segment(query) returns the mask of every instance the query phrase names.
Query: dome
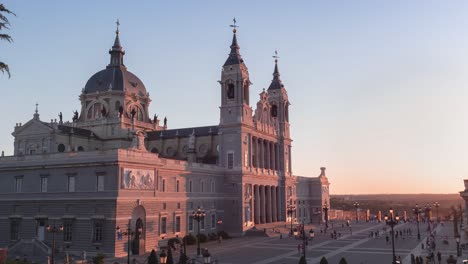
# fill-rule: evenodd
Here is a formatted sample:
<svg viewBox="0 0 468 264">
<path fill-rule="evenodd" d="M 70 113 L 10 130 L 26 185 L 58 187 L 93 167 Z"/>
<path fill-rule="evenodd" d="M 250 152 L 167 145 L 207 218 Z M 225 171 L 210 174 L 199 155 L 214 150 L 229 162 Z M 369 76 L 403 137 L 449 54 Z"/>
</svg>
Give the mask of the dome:
<svg viewBox="0 0 468 264">
<path fill-rule="evenodd" d="M 83 93 L 90 93 L 112 91 L 123 91 L 127 93 L 134 93 L 140 96 L 145 96 L 147 93 L 146 89 L 144 85 L 140 79 L 132 73 L 126 70 L 126 68 L 122 66 L 120 67 L 108 66 L 107 68 L 94 74 L 87 82 L 84 89 Z"/>
</svg>

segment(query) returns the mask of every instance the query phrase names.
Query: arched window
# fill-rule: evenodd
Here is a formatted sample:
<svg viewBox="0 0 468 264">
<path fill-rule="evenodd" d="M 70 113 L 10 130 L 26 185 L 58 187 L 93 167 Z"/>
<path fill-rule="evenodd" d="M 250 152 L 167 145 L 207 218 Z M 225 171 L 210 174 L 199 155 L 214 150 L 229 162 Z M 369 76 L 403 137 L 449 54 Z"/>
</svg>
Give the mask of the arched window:
<svg viewBox="0 0 468 264">
<path fill-rule="evenodd" d="M 116 101 L 115 104 L 115 110 L 118 111 L 121 105 L 120 101 Z"/>
<path fill-rule="evenodd" d="M 277 107 L 276 105 L 272 105 L 271 108 L 271 116 L 273 117 L 277 117 L 278 111 Z"/>
<path fill-rule="evenodd" d="M 159 152 L 157 148 L 152 148 L 151 151 L 153 153 L 158 153 Z"/>
<path fill-rule="evenodd" d="M 98 102 L 94 104 L 89 108 L 87 115 L 87 119 L 92 120 L 92 119 L 96 119 L 102 117 L 102 113 L 101 112 L 103 108 L 103 105 L 100 103 Z"/>
<path fill-rule="evenodd" d="M 58 147 L 58 151 L 60 152 L 64 152 L 65 150 L 65 145 L 63 144 L 59 144 Z"/>
<path fill-rule="evenodd" d="M 227 86 L 227 98 L 230 99 L 234 99 L 235 97 L 235 87 L 234 82 L 233 84 L 231 80 L 229 80 Z"/>
</svg>

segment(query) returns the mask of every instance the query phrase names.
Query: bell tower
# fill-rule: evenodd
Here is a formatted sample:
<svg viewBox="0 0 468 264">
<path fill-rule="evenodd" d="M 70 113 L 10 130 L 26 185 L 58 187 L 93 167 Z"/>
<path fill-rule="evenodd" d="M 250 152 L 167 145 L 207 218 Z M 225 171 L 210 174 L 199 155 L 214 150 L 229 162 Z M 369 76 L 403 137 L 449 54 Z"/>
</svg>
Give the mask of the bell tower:
<svg viewBox="0 0 468 264">
<path fill-rule="evenodd" d="M 271 109 L 271 115 L 273 119 L 276 119 L 277 127 L 277 132 L 279 147 L 279 158 L 280 160 L 279 165 L 279 170 L 283 172 L 286 175 L 292 175 L 291 152 L 291 145 L 289 117 L 289 109 L 290 101 L 289 103 L 287 92 L 282 82 L 278 68 L 278 58 L 277 51 L 275 51 L 275 65 L 273 75 L 273 79 L 268 89 L 268 98 Z"/>
<path fill-rule="evenodd" d="M 251 124 L 252 122 L 252 110 L 249 105 L 249 89 L 251 84 L 248 70 L 240 53 L 240 48 L 237 39 L 237 26 L 235 22 L 232 26 L 233 28 L 233 37 L 229 55 L 222 69 L 220 85 L 221 85 L 221 95 L 220 118 L 220 125 Z"/>
</svg>

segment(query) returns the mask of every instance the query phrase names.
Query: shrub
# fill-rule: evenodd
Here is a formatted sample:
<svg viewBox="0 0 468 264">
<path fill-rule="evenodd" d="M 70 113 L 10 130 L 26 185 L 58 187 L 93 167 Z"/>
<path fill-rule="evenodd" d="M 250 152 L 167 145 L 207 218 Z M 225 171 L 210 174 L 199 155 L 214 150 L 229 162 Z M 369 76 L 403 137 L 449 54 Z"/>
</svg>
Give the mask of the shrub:
<svg viewBox="0 0 468 264">
<path fill-rule="evenodd" d="M 175 237 L 176 238 L 172 238 L 168 240 L 168 246 L 173 247 L 171 248 L 175 248 L 175 244 L 180 244 L 181 242 L 179 238 Z"/>
<path fill-rule="evenodd" d="M 174 262 L 172 252 L 171 247 L 168 248 L 167 257 L 167 262 L 165 263 L 170 264 L 174 264 Z"/>
<path fill-rule="evenodd" d="M 218 238 L 218 237 L 215 233 L 211 233 L 208 235 L 210 241 L 211 240 L 217 240 Z"/>
<path fill-rule="evenodd" d="M 224 239 L 229 239 L 231 238 L 227 232 L 223 231 L 219 231 L 218 234 L 218 236 L 220 236 Z"/>
<path fill-rule="evenodd" d="M 182 251 L 181 249 L 179 261 L 178 263 L 181 264 L 187 264 L 188 260 L 187 256 L 182 252 Z"/>
<path fill-rule="evenodd" d="M 200 243 L 204 243 L 208 241 L 208 237 L 204 234 L 199 234 Z"/>
<path fill-rule="evenodd" d="M 299 259 L 299 264 L 307 264 L 307 262 L 304 256 L 301 256 L 300 261 Z"/>
<path fill-rule="evenodd" d="M 156 253 L 154 249 L 151 252 L 147 262 L 149 264 L 158 264 L 158 261 Z"/>
<path fill-rule="evenodd" d="M 92 262 L 93 260 L 93 264 L 104 264 L 104 260 L 105 256 L 101 253 L 98 253 L 94 258 L 93 256 Z"/>
<path fill-rule="evenodd" d="M 187 245 L 194 245 L 196 242 L 196 238 L 191 234 L 190 234 L 186 236 L 185 235 L 184 239 Z"/>
<path fill-rule="evenodd" d="M 342 257 L 339 263 L 340 264 L 347 264 L 347 262 L 345 258 L 343 257 Z"/>
<path fill-rule="evenodd" d="M 322 257 L 320 261 L 320 264 L 328 264 L 328 262 L 326 258 L 324 257 Z"/>
</svg>

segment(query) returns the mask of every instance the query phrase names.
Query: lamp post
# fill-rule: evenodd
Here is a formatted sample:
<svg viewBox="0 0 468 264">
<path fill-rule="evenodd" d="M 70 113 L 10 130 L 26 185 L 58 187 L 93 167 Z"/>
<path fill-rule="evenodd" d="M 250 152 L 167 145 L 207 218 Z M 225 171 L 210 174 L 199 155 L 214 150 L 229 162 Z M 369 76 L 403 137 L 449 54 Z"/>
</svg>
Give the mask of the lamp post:
<svg viewBox="0 0 468 264">
<path fill-rule="evenodd" d="M 359 204 L 360 203 L 356 202 L 355 201 L 354 206 L 356 210 L 356 223 L 358 223 L 358 212 Z"/>
<path fill-rule="evenodd" d="M 385 215 L 384 218 L 386 222 L 386 224 L 390 226 L 391 228 L 392 241 L 392 245 L 393 259 L 392 264 L 396 264 L 396 258 L 394 240 L 394 226 L 398 224 L 399 220 L 399 218 L 398 214 L 395 216 L 392 208 L 391 207 L 389 211 L 390 215 Z"/>
<path fill-rule="evenodd" d="M 63 231 L 63 225 L 57 226 L 56 227 L 54 222 L 52 226 L 48 225 L 47 226 L 46 228 L 49 233 L 52 233 L 53 237 L 52 238 L 52 247 L 51 260 L 50 264 L 55 264 L 55 234 Z"/>
<path fill-rule="evenodd" d="M 431 229 L 430 222 L 430 218 L 431 206 L 428 204 L 426 204 L 425 208 L 425 212 L 428 225 L 427 227 L 427 231 L 429 231 L 430 233 Z"/>
<path fill-rule="evenodd" d="M 439 202 L 436 202 L 435 201 L 434 206 L 436 209 L 436 219 L 438 223 L 439 221 L 439 209 L 438 209 L 440 206 Z"/>
<path fill-rule="evenodd" d="M 166 264 L 167 262 L 167 255 L 164 250 L 160 253 L 160 263 L 162 264 Z"/>
<path fill-rule="evenodd" d="M 306 246 L 307 242 L 306 242 L 308 238 L 306 237 L 305 228 L 305 224 L 303 220 L 302 226 L 302 230 L 303 246 L 303 255 L 305 260 L 306 258 Z"/>
<path fill-rule="evenodd" d="M 457 257 L 461 256 L 460 251 L 460 235 L 457 234 L 455 237 L 455 238 L 457 245 Z"/>
<path fill-rule="evenodd" d="M 462 231 L 463 219 L 463 213 L 462 209 L 461 204 L 459 204 L 460 218 L 460 232 Z"/>
<path fill-rule="evenodd" d="M 127 225 L 126 231 L 122 231 L 120 227 L 118 225 L 116 228 L 117 236 L 118 240 L 122 240 L 122 236 L 127 236 L 127 264 L 130 264 L 130 254 L 131 238 L 134 234 L 135 235 L 137 231 L 140 235 L 142 233 L 142 229 L 140 226 L 136 232 L 131 229 L 131 221 L 130 219 Z"/>
<path fill-rule="evenodd" d="M 324 213 L 325 223 L 325 230 L 327 230 L 328 226 L 328 209 L 329 211 L 328 203 L 329 202 L 325 201 L 323 209 Z"/>
<path fill-rule="evenodd" d="M 293 221 L 293 216 L 292 218 L 293 212 L 295 212 L 296 207 L 292 204 L 292 200 L 290 200 L 290 204 L 287 207 L 287 213 L 289 214 L 290 218 L 290 235 L 294 234 L 293 233 L 293 227 L 292 229 Z"/>
<path fill-rule="evenodd" d="M 419 216 L 422 212 L 422 210 L 418 205 L 417 203 L 415 206 L 416 207 L 412 209 L 413 213 L 416 215 L 417 227 L 417 232 L 418 230 L 417 237 L 419 241 L 421 239 L 419 227 Z"/>
<path fill-rule="evenodd" d="M 198 226 L 197 243 L 197 256 L 199 256 L 201 255 L 200 244 L 200 221 L 204 219 L 206 215 L 205 211 L 202 211 L 199 206 L 197 210 L 198 211 L 193 211 L 190 217 L 196 221 L 197 221 Z"/>
</svg>

